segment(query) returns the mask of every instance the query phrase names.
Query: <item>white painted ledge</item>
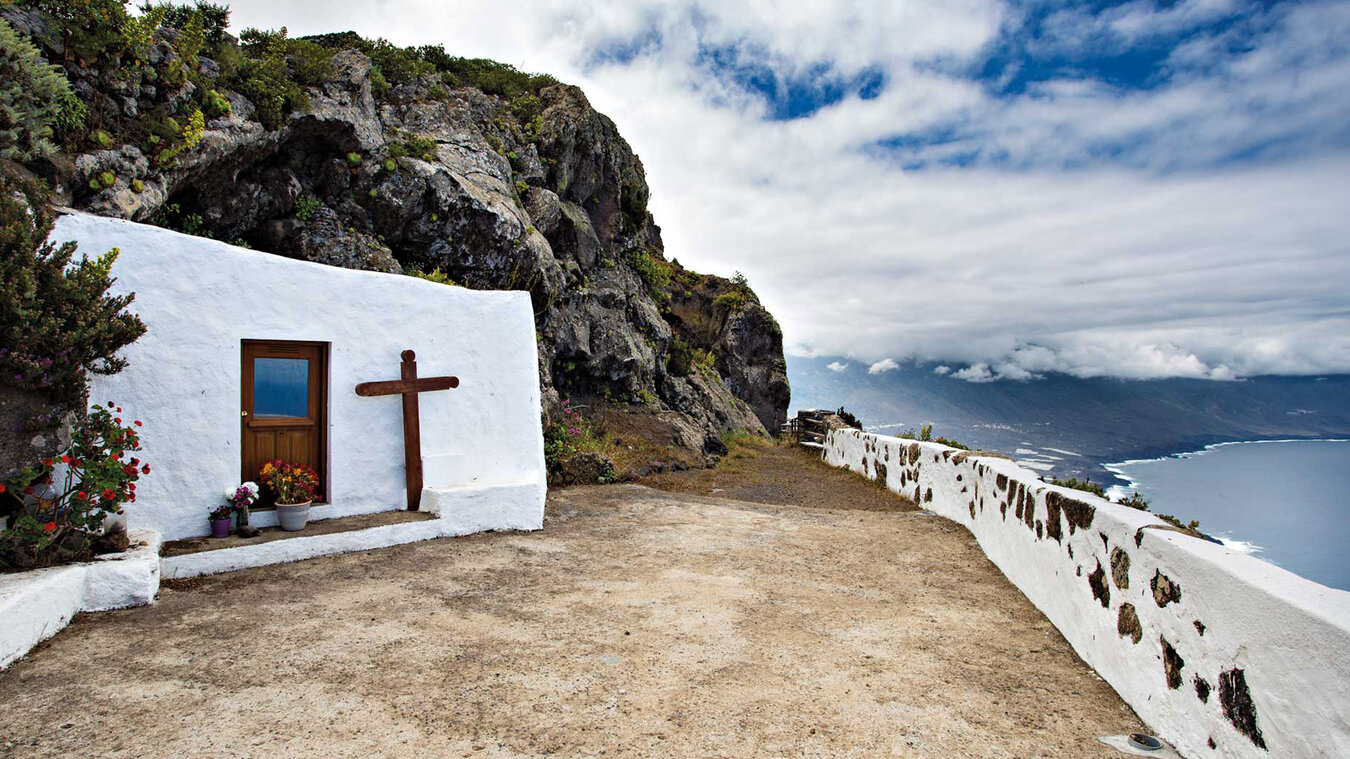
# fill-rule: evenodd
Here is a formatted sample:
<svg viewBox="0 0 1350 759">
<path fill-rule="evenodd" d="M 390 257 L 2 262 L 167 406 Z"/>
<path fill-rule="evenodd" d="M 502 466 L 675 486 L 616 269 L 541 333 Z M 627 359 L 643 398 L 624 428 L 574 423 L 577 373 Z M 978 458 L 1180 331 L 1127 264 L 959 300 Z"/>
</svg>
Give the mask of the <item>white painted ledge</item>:
<svg viewBox="0 0 1350 759">
<path fill-rule="evenodd" d="M 177 579 L 297 561 L 323 556 L 368 550 L 415 542 L 492 530 L 536 530 L 542 527 L 545 487 L 543 483 L 526 482 L 423 490 L 422 509 L 436 515 L 436 519 L 375 527 L 346 532 L 309 536 L 299 533 L 295 538 L 163 558 L 159 569 L 164 577 Z"/>
<path fill-rule="evenodd" d="M 148 530 L 132 530 L 129 537 L 134 548 L 124 553 L 101 556 L 94 561 L 0 576 L 0 668 L 6 667 L 24 655 L 34 646 L 62 630 L 76 613 L 107 610 L 150 604 L 158 592 L 160 573 L 159 551 L 161 543 L 159 533 Z"/>
</svg>

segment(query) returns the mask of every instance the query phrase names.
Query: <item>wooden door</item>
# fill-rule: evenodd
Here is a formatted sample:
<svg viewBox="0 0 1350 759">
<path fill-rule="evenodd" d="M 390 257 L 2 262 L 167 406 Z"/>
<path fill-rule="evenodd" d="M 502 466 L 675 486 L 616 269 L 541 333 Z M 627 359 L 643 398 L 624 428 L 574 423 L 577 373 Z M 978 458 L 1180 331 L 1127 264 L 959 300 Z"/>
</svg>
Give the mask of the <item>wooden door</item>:
<svg viewBox="0 0 1350 759">
<path fill-rule="evenodd" d="M 242 341 L 242 362 L 241 412 L 242 441 L 242 480 L 257 481 L 259 468 L 265 461 L 276 459 L 307 464 L 319 474 L 320 488 L 316 501 L 326 501 L 327 423 L 327 345 L 322 343 L 271 341 Z"/>
</svg>

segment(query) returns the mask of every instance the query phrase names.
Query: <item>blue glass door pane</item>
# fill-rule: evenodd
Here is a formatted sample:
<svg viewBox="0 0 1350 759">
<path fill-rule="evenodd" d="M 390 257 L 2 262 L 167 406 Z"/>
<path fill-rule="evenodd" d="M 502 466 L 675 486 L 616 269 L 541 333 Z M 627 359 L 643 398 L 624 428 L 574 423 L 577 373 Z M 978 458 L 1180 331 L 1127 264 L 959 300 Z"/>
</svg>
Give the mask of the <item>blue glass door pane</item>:
<svg viewBox="0 0 1350 759">
<path fill-rule="evenodd" d="M 254 358 L 253 415 L 258 418 L 297 417 L 307 417 L 309 412 L 308 396 L 309 378 L 309 361 L 305 359 Z"/>
</svg>

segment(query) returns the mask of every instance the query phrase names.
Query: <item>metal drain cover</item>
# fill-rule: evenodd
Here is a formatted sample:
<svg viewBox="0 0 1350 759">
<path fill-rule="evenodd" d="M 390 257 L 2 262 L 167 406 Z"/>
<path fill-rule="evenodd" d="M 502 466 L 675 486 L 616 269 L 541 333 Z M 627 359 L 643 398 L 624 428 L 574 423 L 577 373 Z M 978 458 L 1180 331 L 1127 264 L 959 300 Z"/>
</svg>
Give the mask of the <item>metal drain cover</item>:
<svg viewBox="0 0 1350 759">
<path fill-rule="evenodd" d="M 1161 750 L 1163 747 L 1162 741 L 1153 736 L 1141 733 L 1131 733 L 1127 736 L 1130 747 L 1145 751 L 1153 752 Z"/>
<path fill-rule="evenodd" d="M 1105 736 L 1097 739 L 1102 743 L 1114 748 L 1123 754 L 1134 756 L 1150 757 L 1154 759 L 1181 759 L 1180 755 L 1165 742 L 1154 736 L 1141 733 L 1129 733 L 1131 734 Z"/>
</svg>

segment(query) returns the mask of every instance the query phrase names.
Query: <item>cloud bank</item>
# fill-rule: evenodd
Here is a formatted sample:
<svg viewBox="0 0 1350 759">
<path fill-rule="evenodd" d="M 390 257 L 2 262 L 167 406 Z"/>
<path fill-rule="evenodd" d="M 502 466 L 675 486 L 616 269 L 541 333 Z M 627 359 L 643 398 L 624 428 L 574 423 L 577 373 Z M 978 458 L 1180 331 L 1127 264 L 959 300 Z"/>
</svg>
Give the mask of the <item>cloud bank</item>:
<svg viewBox="0 0 1350 759">
<path fill-rule="evenodd" d="M 577 84 L 613 120 L 643 159 L 669 255 L 698 270 L 744 273 L 782 325 L 792 352 L 860 361 L 877 372 L 906 359 L 940 362 L 956 377 L 974 381 L 1030 379 L 1050 371 L 1084 376 L 1232 378 L 1251 375 L 1350 372 L 1350 58 L 1350 2 L 1134 1 L 1107 7 L 1050 0 L 941 0 L 731 4 L 697 0 L 642 0 L 601 6 L 569 0 L 527 0 L 511 5 L 423 0 L 265 3 L 233 2 L 236 25 L 289 26 L 292 35 L 352 29 L 407 45 L 439 42 L 455 53 L 493 58 Z"/>
</svg>

